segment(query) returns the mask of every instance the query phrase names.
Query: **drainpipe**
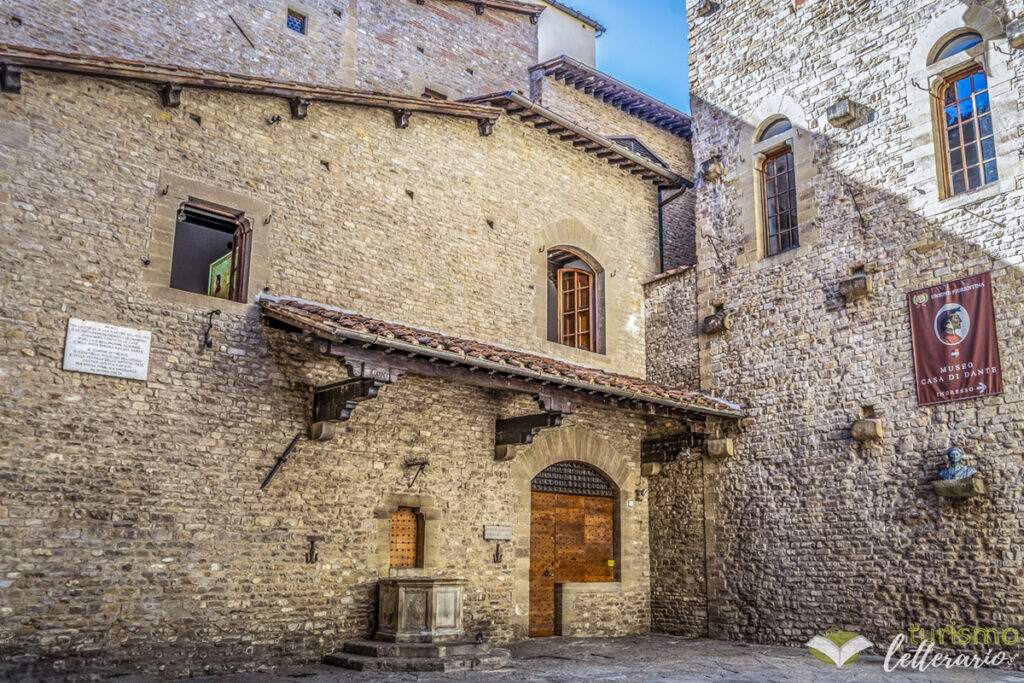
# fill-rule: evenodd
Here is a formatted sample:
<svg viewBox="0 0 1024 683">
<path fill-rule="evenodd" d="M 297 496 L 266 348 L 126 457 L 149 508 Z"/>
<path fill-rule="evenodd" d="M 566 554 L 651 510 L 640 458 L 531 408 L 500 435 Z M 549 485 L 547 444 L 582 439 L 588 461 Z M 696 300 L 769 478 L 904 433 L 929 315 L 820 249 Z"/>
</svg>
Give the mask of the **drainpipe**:
<svg viewBox="0 0 1024 683">
<path fill-rule="evenodd" d="M 659 250 L 659 273 L 665 272 L 664 261 L 664 238 L 663 215 L 662 194 L 662 189 L 659 187 L 657 191 L 658 203 L 658 228 Z"/>
</svg>

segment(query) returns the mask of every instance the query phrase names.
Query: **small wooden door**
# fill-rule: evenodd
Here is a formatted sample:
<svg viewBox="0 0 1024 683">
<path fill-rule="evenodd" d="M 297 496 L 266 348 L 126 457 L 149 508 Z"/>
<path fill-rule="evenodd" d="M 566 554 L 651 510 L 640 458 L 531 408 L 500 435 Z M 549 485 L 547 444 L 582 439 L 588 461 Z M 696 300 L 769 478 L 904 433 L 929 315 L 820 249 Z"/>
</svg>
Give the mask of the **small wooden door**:
<svg viewBox="0 0 1024 683">
<path fill-rule="evenodd" d="M 555 635 L 555 584 L 571 582 L 614 581 L 614 503 L 613 498 L 560 493 L 533 492 L 531 510 L 530 583 L 530 637 Z"/>
<path fill-rule="evenodd" d="M 392 517 L 390 533 L 390 568 L 411 568 L 422 567 L 423 547 L 423 522 L 422 515 L 412 508 L 404 507 L 399 507 Z"/>
</svg>

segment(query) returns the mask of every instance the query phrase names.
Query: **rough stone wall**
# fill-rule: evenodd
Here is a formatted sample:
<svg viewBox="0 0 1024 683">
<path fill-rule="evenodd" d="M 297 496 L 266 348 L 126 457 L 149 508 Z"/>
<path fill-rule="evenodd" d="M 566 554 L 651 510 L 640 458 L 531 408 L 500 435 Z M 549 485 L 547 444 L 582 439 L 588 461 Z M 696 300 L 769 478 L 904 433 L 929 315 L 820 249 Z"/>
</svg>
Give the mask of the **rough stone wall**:
<svg viewBox="0 0 1024 683">
<path fill-rule="evenodd" d="M 215 0 L 194 0 L 185 3 L 117 2 L 110 0 L 78 0 L 74 2 L 10 0 L 0 12 L 0 42 L 79 53 L 120 57 L 311 83 L 419 95 L 426 86 L 454 98 L 527 87 L 527 68 L 537 61 L 537 28 L 526 15 L 491 9 L 477 16 L 472 4 L 439 0 L 420 5 L 411 0 L 261 0 L 233 5 Z M 289 7 L 307 16 L 307 33 L 303 35 L 286 27 L 286 18 Z"/>
<path fill-rule="evenodd" d="M 645 285 L 645 311 L 647 350 L 647 371 L 649 379 L 695 390 L 699 389 L 699 354 L 696 342 L 699 326 L 697 315 L 697 273 L 693 267 L 651 281 Z"/>
<path fill-rule="evenodd" d="M 576 222 L 614 246 L 601 265 L 617 275 L 606 283 L 609 310 L 620 301 L 642 302 L 642 282 L 655 275 L 656 192 L 649 184 L 528 126 L 503 118 L 491 137 L 479 137 L 475 121 L 427 115 L 414 117 L 409 128 L 397 132 L 388 110 L 314 105 L 307 120 L 265 126 L 266 113 L 288 106 L 277 99 L 185 90 L 181 109 L 161 110 L 148 87 L 27 72 L 22 96 L 3 98 L 11 130 L 24 130 L 25 147 L 7 158 L 15 204 L 4 206 L 12 225 L 46 219 L 59 226 L 105 224 L 118 215 L 130 257 L 109 273 L 97 264 L 84 266 L 107 286 L 135 288 L 152 245 L 149 227 L 164 171 L 270 202 L 272 218 L 269 228 L 271 270 L 265 281 L 250 282 L 250 291 L 303 297 L 369 315 L 514 347 L 530 349 L 643 376 L 645 352 L 640 310 L 627 307 L 607 322 L 608 354 L 584 353 L 545 340 L 535 330 L 534 236 L 564 221 Z M 74 209 L 56 212 L 44 183 L 66 188 Z M 109 204 L 86 197 L 81 178 L 103 178 Z M 110 131 L 124 128 L 123 120 L 139 127 L 119 134 L 122 151 L 111 151 Z M 67 173 L 58 173 L 50 150 L 59 144 Z M 37 122 L 34 117 L 46 107 L 55 107 L 53 122 Z M 76 102 L 45 102 L 46 93 L 62 93 Z M 100 247 L 94 238 L 82 242 L 84 251 Z M 563 179 L 588 177 L 584 188 Z M 119 153 L 131 160 L 116 167 Z M 606 197 L 620 198 L 609 208 Z M 28 185 L 36 173 L 44 179 Z"/>
<path fill-rule="evenodd" d="M 365 1 L 359 3 L 359 44 L 356 87 L 373 90 L 386 90 L 419 95 L 426 88 L 440 91 L 451 100 L 494 92 L 513 90 L 525 91 L 528 87 L 528 68 L 537 62 L 537 26 L 530 23 L 528 15 L 487 8 L 482 15 L 477 15 L 472 3 L 433 1 L 418 6 L 413 0 Z"/>
<path fill-rule="evenodd" d="M 549 75 L 532 83 L 534 99 L 539 96 L 542 104 L 584 127 L 604 136 L 635 136 L 670 166 L 671 170 L 693 181 L 695 172 L 691 143 L 659 127 L 635 117 Z M 664 271 L 696 264 L 696 249 L 694 227 L 695 192 L 689 189 L 684 195 L 663 208 L 664 252 Z M 674 194 L 674 189 L 663 192 L 663 200 Z"/>
<path fill-rule="evenodd" d="M 1006 184 L 961 201 L 939 202 L 935 178 L 907 182 L 920 158 L 913 152 L 921 139 L 931 146 L 926 97 L 923 129 L 917 91 L 908 76 L 914 41 L 948 11 L 967 21 L 985 10 L 933 1 L 833 3 L 817 0 L 792 12 L 784 2 L 724 3 L 707 17 L 689 16 L 696 160 L 722 154 L 728 174 L 720 183 L 700 182 L 697 207 L 699 316 L 708 315 L 719 302 L 733 318 L 729 333 L 700 340 L 701 386 L 741 402 L 748 417 L 737 435 L 737 453 L 704 471 L 705 487 L 719 498 L 707 521 L 709 630 L 712 637 L 796 645 L 834 625 L 849 628 L 885 645 L 911 625 L 938 628 L 949 623 L 1017 628 L 1024 620 L 1019 543 L 1024 527 L 1018 508 L 1024 488 L 1021 435 L 1024 431 L 1024 289 L 1020 177 L 1011 162 L 1001 168 Z M 906 298 L 907 291 L 991 270 L 1005 394 L 929 407 L 917 407 Z M 738 188 L 750 185 L 751 159 L 739 153 L 767 114 L 803 111 L 807 124 L 798 131 L 810 148 L 817 170 L 807 188 L 817 209 L 818 242 L 779 258 L 753 258 L 741 253 L 740 210 L 755 199 Z M 1014 158 L 1024 142 L 1019 87 L 1024 71 L 1024 54 L 998 39 L 988 51 L 989 65 L 1007 64 L 992 85 L 998 147 Z M 985 496 L 957 504 L 935 496 L 930 485 L 943 464 L 945 448 L 959 443 L 990 488 Z M 857 445 L 848 429 L 865 405 L 871 405 L 884 423 L 884 437 L 872 445 Z M 847 304 L 837 286 L 859 264 L 871 272 L 874 290 L 869 298 Z M 863 114 L 853 125 L 839 129 L 826 123 L 825 108 L 841 95 L 855 98 Z M 992 4 L 1003 24 L 1024 14 L 1024 6 L 1019 1 Z"/>
<path fill-rule="evenodd" d="M 72 2 L 9 0 L 0 11 L 0 42 L 70 52 L 120 57 L 289 80 L 339 86 L 351 86 L 352 68 L 346 61 L 355 45 L 353 18 L 359 0 L 304 0 L 295 3 L 260 0 L 244 3 L 227 3 L 216 0 L 191 0 L 187 2 L 119 2 L 115 0 L 76 0 Z M 286 17 L 289 6 L 308 15 L 308 30 L 304 36 L 286 27 Z"/>
<path fill-rule="evenodd" d="M 306 429 L 310 388 L 343 377 L 343 370 L 284 332 L 261 329 L 253 307 L 218 300 L 175 298 L 145 285 L 143 261 L 153 243 L 152 221 L 164 171 L 260 199 L 271 206 L 269 276 L 250 288 L 317 300 L 363 313 L 532 350 L 546 349 L 534 333 L 530 234 L 568 216 L 615 244 L 616 297 L 642 298 L 642 281 L 652 276 L 657 216 L 651 187 L 530 127 L 503 119 L 489 138 L 479 137 L 474 121 L 415 115 L 408 130 L 396 130 L 387 110 L 323 105 L 311 107 L 308 119 L 266 127 L 266 113 L 286 105 L 270 98 L 185 90 L 181 110 L 160 109 L 151 87 L 25 70 L 22 94 L 1 97 L 0 178 L 3 344 L 0 366 L 8 392 L 0 407 L 3 502 L 0 511 L 0 658 L 33 676 L 46 670 L 124 672 L 143 670 L 170 676 L 317 659 L 347 639 L 370 636 L 381 549 L 374 509 L 386 495 L 423 494 L 441 511 L 442 564 L 428 571 L 467 577 L 466 625 L 501 643 L 517 635 L 528 606 L 513 601 L 512 567 L 525 548 L 505 547 L 503 564 L 493 564 L 493 544 L 482 541 L 482 524 L 514 524 L 526 514 L 508 488 L 511 465 L 494 461 L 494 419 L 537 409 L 529 399 L 409 376 L 361 405 L 333 443 L 301 442 L 266 491 L 258 486 L 292 437 Z M 153 331 L 148 382 L 127 381 L 60 370 L 67 318 L 72 316 Z M 594 432 L 637 477 L 644 418 L 586 408 L 568 421 Z M 636 584 L 622 594 L 622 631 L 647 629 L 648 573 L 646 504 L 623 513 L 635 540 L 629 560 L 638 564 Z M 626 372 L 644 372 L 643 330 L 624 336 L 620 352 L 593 360 Z M 213 347 L 200 351 L 207 311 L 215 307 Z M 406 460 L 431 461 L 412 490 Z M 322 536 L 317 563 L 304 563 L 309 535 Z"/>
<path fill-rule="evenodd" d="M 703 462 L 698 458 L 662 464 L 660 474 L 650 479 L 651 579 L 651 617 L 652 631 L 698 638 L 707 636 L 707 601 L 705 561 L 705 536 L 702 524 L 704 504 Z"/>
<path fill-rule="evenodd" d="M 635 596 L 638 600 L 634 603 L 631 598 L 622 599 L 618 594 L 618 584 L 592 583 L 588 584 L 575 584 L 578 589 L 566 590 L 567 584 L 556 584 L 556 634 L 560 636 L 584 638 L 617 637 L 636 634 L 635 624 L 645 624 L 644 633 L 649 631 L 649 618 L 651 606 L 647 595 Z"/>
</svg>

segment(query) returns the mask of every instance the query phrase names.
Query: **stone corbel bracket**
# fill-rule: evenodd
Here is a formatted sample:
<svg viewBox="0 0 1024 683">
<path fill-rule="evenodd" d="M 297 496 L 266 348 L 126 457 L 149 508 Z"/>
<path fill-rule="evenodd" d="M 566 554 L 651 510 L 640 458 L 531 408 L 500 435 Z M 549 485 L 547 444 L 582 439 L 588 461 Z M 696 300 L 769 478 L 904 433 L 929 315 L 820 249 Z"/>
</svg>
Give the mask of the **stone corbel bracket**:
<svg viewBox="0 0 1024 683">
<path fill-rule="evenodd" d="M 872 288 L 870 276 L 865 273 L 857 273 L 851 278 L 844 280 L 839 283 L 839 290 L 841 295 L 849 302 L 857 299 L 866 297 L 871 294 Z"/>
<path fill-rule="evenodd" d="M 864 419 L 856 420 L 851 426 L 851 436 L 859 442 L 863 442 L 881 439 L 883 435 L 882 425 L 880 420 L 871 418 L 873 419 Z"/>
<path fill-rule="evenodd" d="M 854 102 L 848 98 L 845 97 L 838 100 L 828 107 L 826 113 L 826 117 L 829 123 L 836 127 L 841 127 L 849 124 L 856 120 L 856 106 Z"/>
<path fill-rule="evenodd" d="M 713 314 L 706 316 L 703 320 L 701 326 L 701 332 L 706 335 L 713 335 L 722 333 L 726 331 L 730 328 L 730 323 L 729 316 L 722 310 L 718 310 Z"/>
<path fill-rule="evenodd" d="M 701 177 L 708 182 L 716 182 L 724 177 L 726 169 L 723 159 L 721 155 L 714 155 L 702 162 L 700 168 Z"/>
<path fill-rule="evenodd" d="M 964 479 L 957 479 L 945 480 L 941 479 L 932 481 L 932 485 L 935 492 L 940 496 L 950 499 L 965 499 L 975 497 L 984 494 L 986 490 L 983 479 L 978 474 Z"/>
<path fill-rule="evenodd" d="M 0 92 L 11 93 L 17 94 L 21 92 L 21 67 L 16 65 L 6 64 L 0 64 Z"/>
<path fill-rule="evenodd" d="M 1024 17 L 1011 22 L 1006 27 L 1006 37 L 1011 48 L 1018 49 L 1024 49 Z"/>
<path fill-rule="evenodd" d="M 543 429 L 560 427 L 565 417 L 575 412 L 577 408 L 576 404 L 548 395 L 538 395 L 536 399 L 545 412 L 518 417 L 496 420 L 495 431 L 495 458 L 499 461 L 512 461 L 522 447 L 528 446 Z"/>
<path fill-rule="evenodd" d="M 708 456 L 716 458 L 729 457 L 734 455 L 735 451 L 733 438 L 724 438 L 710 439 L 705 442 Z"/>
<path fill-rule="evenodd" d="M 708 15 L 720 8 L 720 4 L 712 1 L 713 0 L 698 0 L 696 7 L 696 12 L 699 17 L 703 17 Z"/>
</svg>

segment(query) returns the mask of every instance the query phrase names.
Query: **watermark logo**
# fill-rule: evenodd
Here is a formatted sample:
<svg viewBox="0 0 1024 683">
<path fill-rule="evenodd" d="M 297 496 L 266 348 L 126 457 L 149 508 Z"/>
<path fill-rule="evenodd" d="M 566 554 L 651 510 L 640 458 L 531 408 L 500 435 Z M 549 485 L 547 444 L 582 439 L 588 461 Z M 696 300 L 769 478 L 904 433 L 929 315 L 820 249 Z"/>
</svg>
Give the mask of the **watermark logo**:
<svg viewBox="0 0 1024 683">
<path fill-rule="evenodd" d="M 839 668 L 856 660 L 861 652 L 873 646 L 872 642 L 856 633 L 833 628 L 826 631 L 825 636 L 815 636 L 805 644 L 815 658 L 825 663 L 832 664 Z"/>
<path fill-rule="evenodd" d="M 1016 647 L 1020 640 L 1020 632 L 1014 628 L 975 627 L 964 625 L 958 626 L 954 620 L 947 627 L 925 629 L 912 624 L 907 630 L 908 634 L 898 633 L 888 648 L 883 667 L 887 673 L 900 668 L 907 668 L 925 672 L 932 668 L 974 668 L 1012 666 L 1020 655 L 1001 649 L 1008 646 Z M 960 653 L 934 652 L 936 647 L 971 646 L 976 650 L 972 653 Z M 916 648 L 911 652 L 902 651 L 905 645 Z"/>
</svg>

